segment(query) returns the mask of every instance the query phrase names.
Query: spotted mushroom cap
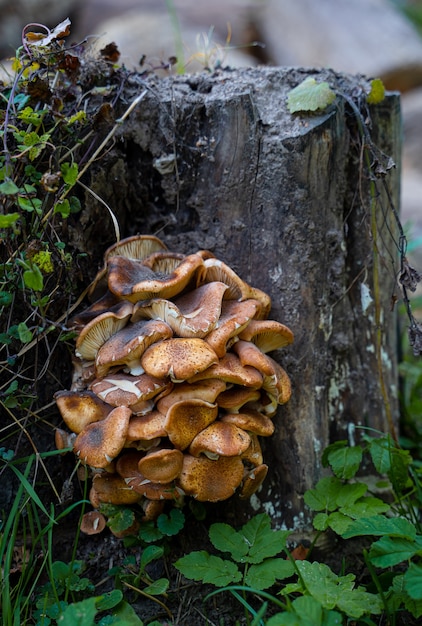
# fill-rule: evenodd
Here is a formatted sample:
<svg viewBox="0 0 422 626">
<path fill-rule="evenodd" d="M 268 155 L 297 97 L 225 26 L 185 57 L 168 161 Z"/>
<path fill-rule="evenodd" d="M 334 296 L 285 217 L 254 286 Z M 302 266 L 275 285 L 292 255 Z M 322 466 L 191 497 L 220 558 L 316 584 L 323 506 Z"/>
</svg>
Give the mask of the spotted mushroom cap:
<svg viewBox="0 0 422 626">
<path fill-rule="evenodd" d="M 95 394 L 102 400 L 113 406 L 123 406 L 132 407 L 138 403 L 150 400 L 156 396 L 165 388 L 171 386 L 171 382 L 165 378 L 158 378 L 146 373 L 137 376 L 121 373 L 114 373 L 103 378 L 99 378 L 92 382 L 90 386 L 91 391 Z"/>
<path fill-rule="evenodd" d="M 193 456 L 199 456 L 203 454 L 209 458 L 216 459 L 221 456 L 239 456 L 246 451 L 251 442 L 250 437 L 243 429 L 232 423 L 219 421 L 215 421 L 196 435 L 189 446 L 188 452 Z"/>
<path fill-rule="evenodd" d="M 73 432 L 79 434 L 84 428 L 90 424 L 104 419 L 111 411 L 113 407 L 105 402 L 91 391 L 87 390 L 79 391 L 72 391 L 62 390 L 57 392 L 54 397 L 64 422 Z"/>
<path fill-rule="evenodd" d="M 188 379 L 210 367 L 212 364 L 217 363 L 218 359 L 214 351 L 210 348 L 206 342 L 199 338 L 173 338 L 165 341 L 158 342 L 149 347 L 144 353 L 141 359 L 141 364 L 145 371 L 147 373 L 158 378 L 170 377 L 173 382 L 180 382 Z"/>
<path fill-rule="evenodd" d="M 181 489 L 183 493 L 201 501 L 215 502 L 225 500 L 233 495 L 243 479 L 244 467 L 242 461 L 239 456 L 227 457 L 220 456 L 218 460 L 211 460 L 205 456 L 195 457 L 188 454 L 184 455 L 182 472 L 176 481 L 177 486 Z"/>
<path fill-rule="evenodd" d="M 193 399 L 176 402 L 168 409 L 165 420 L 165 429 L 170 440 L 176 449 L 185 450 L 190 444 L 196 435 L 214 421 L 215 421 L 218 415 L 218 406 L 203 400 Z"/>
</svg>

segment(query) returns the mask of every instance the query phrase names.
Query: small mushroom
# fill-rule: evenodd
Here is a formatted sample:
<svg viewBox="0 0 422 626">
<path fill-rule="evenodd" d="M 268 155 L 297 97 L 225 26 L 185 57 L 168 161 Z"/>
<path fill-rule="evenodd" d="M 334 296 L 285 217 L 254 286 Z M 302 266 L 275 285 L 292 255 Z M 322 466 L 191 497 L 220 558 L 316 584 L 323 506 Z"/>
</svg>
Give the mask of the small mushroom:
<svg viewBox="0 0 422 626">
<path fill-rule="evenodd" d="M 221 456 L 218 460 L 211 460 L 205 456 L 195 457 L 185 453 L 183 461 L 183 468 L 181 473 L 176 482 L 177 486 L 181 489 L 184 494 L 191 496 L 199 501 L 204 501 L 215 502 L 225 500 L 233 495 L 243 478 L 244 467 L 240 457 L 236 456 L 232 457 L 225 457 Z"/>
<path fill-rule="evenodd" d="M 159 264 L 156 270 L 147 266 L 147 260 L 143 262 L 136 261 L 119 256 L 108 258 L 108 286 L 111 292 L 119 297 L 134 303 L 156 297 L 169 298 L 181 293 L 204 263 L 202 257 L 196 254 L 177 259 L 177 263 L 171 274 L 161 270 Z"/>
<path fill-rule="evenodd" d="M 102 420 L 110 413 L 113 407 L 106 403 L 91 391 L 86 390 L 77 392 L 73 391 L 62 390 L 53 395 L 64 422 L 74 433 L 78 434 L 84 430 L 90 424 Z"/>
<path fill-rule="evenodd" d="M 97 511 L 89 511 L 83 515 L 81 522 L 80 529 L 83 533 L 90 535 L 101 533 L 105 529 L 106 525 L 106 520 L 103 514 Z"/>
<path fill-rule="evenodd" d="M 242 499 L 249 499 L 259 488 L 262 484 L 266 477 L 268 472 L 268 466 L 265 464 L 261 464 L 248 472 L 243 479 L 241 487 L 239 491 L 239 497 Z"/>
<path fill-rule="evenodd" d="M 256 368 L 248 366 L 242 366 L 238 357 L 234 354 L 229 352 L 215 364 L 211 365 L 207 368 L 193 376 L 189 377 L 188 382 L 192 383 L 209 378 L 218 378 L 227 383 L 241 385 L 257 389 L 261 387 L 263 382 L 263 378 L 261 374 Z"/>
<path fill-rule="evenodd" d="M 247 387 L 243 387 L 235 385 L 219 394 L 215 400 L 220 408 L 232 413 L 238 413 L 245 404 L 259 400 L 261 396 L 260 390 Z"/>
<path fill-rule="evenodd" d="M 93 480 L 89 495 L 89 499 L 93 507 L 97 508 L 103 503 L 118 505 L 129 505 L 139 503 L 141 499 L 141 495 L 135 492 L 128 486 L 123 478 L 116 474 L 95 474 Z"/>
<path fill-rule="evenodd" d="M 147 373 L 158 378 L 165 378 L 169 376 L 173 382 L 179 382 L 187 380 L 196 374 L 208 368 L 212 364 L 217 363 L 218 359 L 214 351 L 201 338 L 174 338 L 156 343 L 149 347 L 144 353 L 141 359 L 141 364 L 145 371 Z"/>
<path fill-rule="evenodd" d="M 143 320 L 136 323 L 129 324 L 116 333 L 101 346 L 97 353 L 95 361 L 96 371 L 97 377 L 103 377 L 107 376 L 109 369 L 118 366 L 125 366 L 125 370 L 134 375 L 143 374 L 143 369 L 140 363 L 140 359 L 145 350 L 151 345 L 158 341 L 168 339 L 174 335 L 169 325 L 159 320 Z"/>
<path fill-rule="evenodd" d="M 157 410 L 155 410 L 141 416 L 135 415 L 130 418 L 125 445 L 139 441 L 152 441 L 167 436 L 167 432 L 164 425 L 165 423 L 165 416 Z"/>
<path fill-rule="evenodd" d="M 263 455 L 261 446 L 257 435 L 250 432 L 249 434 L 251 442 L 250 445 L 246 450 L 241 456 L 243 463 L 247 466 L 257 467 L 263 463 Z"/>
<path fill-rule="evenodd" d="M 160 483 L 169 483 L 176 479 L 182 470 L 183 460 L 183 454 L 180 450 L 174 449 L 163 449 L 165 448 L 149 452 L 138 461 L 138 468 L 140 473 L 153 482 Z"/>
<path fill-rule="evenodd" d="M 221 315 L 214 329 L 205 337 L 205 341 L 213 348 L 219 358 L 222 358 L 226 353 L 228 349 L 240 332 L 246 328 L 249 323 L 256 314 L 259 308 L 259 302 L 249 299 L 241 302 L 234 300 L 224 300 L 222 303 Z"/>
<path fill-rule="evenodd" d="M 218 409 L 217 405 L 198 399 L 179 401 L 172 405 L 168 410 L 165 420 L 165 428 L 169 438 L 176 449 L 185 450 L 190 444 L 196 435 L 210 424 L 216 420 L 218 413 Z"/>
<path fill-rule="evenodd" d="M 114 334 L 124 327 L 132 314 L 133 306 L 131 303 L 125 301 L 120 302 L 109 310 L 99 315 L 90 321 L 81 331 L 76 341 L 76 356 L 84 359 L 88 361 L 94 360 L 100 347 Z"/>
<path fill-rule="evenodd" d="M 69 433 L 63 429 L 57 428 L 55 430 L 55 445 L 57 450 L 65 451 L 61 454 L 65 454 L 68 450 L 73 448 L 74 441 L 76 437 L 76 433 Z"/>
<path fill-rule="evenodd" d="M 203 400 L 210 403 L 214 403 L 217 397 L 221 397 L 222 392 L 226 389 L 226 383 L 218 379 L 208 379 L 194 383 L 188 383 L 186 382 L 175 385 L 172 391 L 158 400 L 155 407 L 165 416 L 169 409 L 174 403 L 186 400 L 190 400 L 194 399 Z"/>
<path fill-rule="evenodd" d="M 231 423 L 227 423 L 220 421 L 215 421 L 196 435 L 189 446 L 189 454 L 196 457 L 202 454 L 211 459 L 217 459 L 221 456 L 229 457 L 236 456 L 240 456 L 249 446 L 251 442 L 250 437 L 246 431 Z"/>
<path fill-rule="evenodd" d="M 146 478 L 138 469 L 138 464 L 143 456 L 135 451 L 128 451 L 121 455 L 117 462 L 116 467 L 118 474 L 125 479 L 126 484 L 137 493 L 151 500 L 178 499 L 178 494 L 173 483 L 162 483 L 154 482 Z"/>
<path fill-rule="evenodd" d="M 132 319 L 148 318 L 161 320 L 169 325 L 176 335 L 180 337 L 196 337 L 203 338 L 215 327 L 220 317 L 224 292 L 228 289 L 227 285 L 219 282 L 213 282 L 202 286 L 179 297 L 172 301 L 161 298 L 157 298 L 144 302 L 140 302 L 135 305 Z"/>
<path fill-rule="evenodd" d="M 254 319 L 243 329 L 239 335 L 240 339 L 253 342 L 264 354 L 274 350 L 287 346 L 293 342 L 294 336 L 291 330 L 283 324 L 274 320 L 258 320 Z"/>
<path fill-rule="evenodd" d="M 74 444 L 74 451 L 84 464 L 97 468 L 105 468 L 120 452 L 125 444 L 129 422 L 132 413 L 130 409 L 123 406 L 119 406 L 112 410 L 107 417 L 100 421 L 88 425 L 76 438 Z"/>
<path fill-rule="evenodd" d="M 138 403 L 150 400 L 156 396 L 165 388 L 171 386 L 171 382 L 168 379 L 155 377 L 146 373 L 136 376 L 132 376 L 129 374 L 114 373 L 102 378 L 96 379 L 90 386 L 91 391 L 95 394 L 102 400 L 113 406 L 126 406 L 130 407 L 134 406 Z"/>
<path fill-rule="evenodd" d="M 231 413 L 224 415 L 221 419 L 222 423 L 232 424 L 250 433 L 265 437 L 271 436 L 274 432 L 275 428 L 273 421 L 267 416 L 255 410 L 249 409 L 244 409 L 238 413 Z"/>
</svg>

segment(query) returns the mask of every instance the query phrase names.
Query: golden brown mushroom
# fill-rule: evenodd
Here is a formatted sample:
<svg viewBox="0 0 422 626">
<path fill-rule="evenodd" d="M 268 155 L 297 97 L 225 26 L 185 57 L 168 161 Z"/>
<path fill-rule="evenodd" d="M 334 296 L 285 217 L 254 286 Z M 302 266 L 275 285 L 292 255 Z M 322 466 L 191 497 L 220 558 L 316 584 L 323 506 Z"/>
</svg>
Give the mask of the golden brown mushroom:
<svg viewBox="0 0 422 626">
<path fill-rule="evenodd" d="M 218 363 L 212 365 L 195 375 L 189 378 L 188 382 L 192 383 L 209 378 L 218 378 L 227 383 L 241 385 L 257 389 L 261 387 L 263 382 L 263 378 L 261 374 L 256 368 L 249 366 L 242 366 L 239 359 L 235 354 L 228 352 L 223 358 L 219 359 Z"/>
<path fill-rule="evenodd" d="M 104 419 L 111 411 L 113 407 L 105 402 L 91 391 L 86 390 L 77 392 L 73 391 L 62 390 L 53 395 L 64 422 L 74 433 L 79 434 L 84 428 L 90 424 Z"/>
<path fill-rule="evenodd" d="M 148 479 L 139 471 L 138 464 L 143 455 L 135 451 L 129 451 L 123 453 L 119 458 L 116 465 L 116 469 L 119 475 L 124 478 L 127 485 L 137 493 L 151 500 L 178 499 L 178 493 L 173 482 L 163 483 L 154 482 Z"/>
<path fill-rule="evenodd" d="M 205 341 L 213 348 L 219 358 L 223 357 L 234 342 L 241 331 L 245 329 L 249 323 L 256 314 L 260 306 L 258 301 L 249 299 L 241 302 L 234 300 L 223 300 L 222 306 L 221 315 L 215 328 L 205 337 Z"/>
<path fill-rule="evenodd" d="M 132 313 L 133 305 L 127 301 L 122 301 L 107 311 L 97 316 L 88 323 L 81 331 L 76 341 L 76 356 L 89 361 L 94 360 L 100 347 L 114 334 L 126 325 Z"/>
<path fill-rule="evenodd" d="M 138 466 L 139 472 L 152 482 L 161 483 L 169 483 L 178 477 L 182 469 L 183 461 L 183 454 L 180 450 L 174 449 L 168 449 L 162 448 L 148 453 L 138 461 Z"/>
<path fill-rule="evenodd" d="M 262 464 L 247 472 L 243 480 L 241 487 L 239 491 L 239 497 L 242 499 L 247 499 L 251 497 L 259 488 L 262 484 L 265 479 L 268 472 L 268 467 L 266 464 Z"/>
<path fill-rule="evenodd" d="M 252 320 L 248 326 L 240 332 L 239 338 L 246 341 L 250 341 L 257 345 L 260 350 L 265 353 L 287 346 L 293 342 L 294 336 L 291 330 L 283 324 L 274 320 Z"/>
<path fill-rule="evenodd" d="M 106 520 L 103 514 L 97 511 L 89 511 L 83 515 L 81 522 L 80 529 L 83 533 L 90 535 L 97 534 L 102 532 L 106 526 Z"/>
<path fill-rule="evenodd" d="M 164 378 L 169 377 L 174 382 L 180 382 L 188 379 L 208 368 L 212 364 L 217 363 L 218 359 L 214 351 L 201 338 L 174 338 L 156 343 L 149 347 L 144 353 L 141 359 L 141 364 L 145 371 L 147 373 L 158 378 Z"/>
<path fill-rule="evenodd" d="M 92 484 L 89 495 L 89 500 L 94 508 L 98 508 L 101 503 L 105 503 L 119 505 L 127 505 L 136 504 L 141 501 L 142 496 L 131 489 L 122 477 L 116 474 L 96 474 L 93 478 Z"/>
<path fill-rule="evenodd" d="M 217 460 L 211 460 L 205 456 L 197 457 L 186 454 L 184 456 L 182 472 L 175 482 L 185 495 L 191 496 L 199 501 L 217 502 L 228 498 L 233 495 L 243 478 L 244 467 L 240 457 L 236 456 L 232 457 L 221 457 Z"/>
<path fill-rule="evenodd" d="M 245 431 L 234 424 L 220 421 L 215 421 L 196 435 L 192 441 L 188 450 L 189 454 L 196 457 L 202 454 L 211 459 L 217 459 L 221 456 L 230 457 L 235 456 L 239 456 L 246 451 L 251 442 L 250 436 Z"/>
<path fill-rule="evenodd" d="M 175 385 L 172 391 L 158 400 L 155 407 L 165 416 L 170 407 L 175 403 L 184 400 L 190 400 L 194 399 L 203 400 L 210 403 L 214 403 L 217 397 L 220 397 L 222 392 L 226 389 L 226 383 L 222 380 L 210 378 L 196 383 L 191 383 L 183 382 Z"/>
<path fill-rule="evenodd" d="M 96 379 L 90 386 L 91 391 L 95 394 L 102 400 L 113 406 L 125 406 L 136 407 L 137 404 L 150 400 L 156 396 L 164 389 L 172 385 L 168 379 L 162 378 L 158 378 L 145 373 L 138 376 L 132 376 L 128 374 L 117 373 L 111 374 L 103 378 Z M 133 410 L 134 413 L 139 411 Z"/>
<path fill-rule="evenodd" d="M 215 420 L 218 414 L 218 409 L 217 405 L 198 399 L 186 400 L 175 403 L 168 409 L 165 420 L 165 428 L 170 440 L 175 447 L 180 450 L 185 450 L 190 444 L 195 436 Z"/>
<path fill-rule="evenodd" d="M 253 433 L 257 435 L 266 437 L 271 436 L 274 432 L 275 427 L 273 421 L 267 416 L 255 410 L 243 408 L 241 412 L 237 413 L 231 413 L 224 415 L 221 419 L 222 423 L 232 424 L 250 433 Z"/>
</svg>

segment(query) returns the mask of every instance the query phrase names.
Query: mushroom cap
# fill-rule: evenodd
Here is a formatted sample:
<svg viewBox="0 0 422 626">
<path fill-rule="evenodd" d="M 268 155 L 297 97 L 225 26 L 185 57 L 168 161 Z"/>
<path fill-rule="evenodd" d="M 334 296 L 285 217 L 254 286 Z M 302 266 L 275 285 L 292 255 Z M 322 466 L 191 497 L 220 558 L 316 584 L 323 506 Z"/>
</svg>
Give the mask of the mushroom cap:
<svg viewBox="0 0 422 626">
<path fill-rule="evenodd" d="M 158 341 L 168 339 L 174 335 L 169 325 L 160 320 L 143 320 L 135 323 L 130 323 L 116 333 L 101 346 L 97 353 L 95 362 L 97 377 L 103 377 L 107 375 L 110 368 L 124 365 L 129 372 L 134 375 L 144 373 L 140 364 L 140 359 L 146 348 Z"/>
<path fill-rule="evenodd" d="M 153 482 L 160 483 L 169 483 L 176 479 L 182 470 L 183 462 L 183 454 L 180 450 L 174 449 L 163 449 L 165 448 L 149 452 L 138 461 L 138 468 L 140 473 Z"/>
<path fill-rule="evenodd" d="M 74 444 L 74 452 L 84 464 L 97 468 L 105 468 L 120 452 L 125 444 L 129 422 L 132 413 L 130 409 L 123 406 L 119 406 L 112 410 L 107 417 L 100 421 L 88 425 L 76 438 Z"/>
<path fill-rule="evenodd" d="M 90 424 L 102 420 L 110 413 L 113 407 L 108 404 L 91 391 L 85 390 L 77 392 L 73 391 L 62 390 L 55 393 L 54 398 L 64 422 L 73 432 L 78 434 L 84 430 Z"/>
<path fill-rule="evenodd" d="M 227 285 L 219 282 L 213 282 L 202 286 L 179 297 L 172 301 L 161 298 L 157 298 L 144 302 L 140 302 L 135 305 L 132 319 L 147 318 L 162 320 L 168 324 L 178 337 L 196 337 L 203 338 L 215 327 L 220 317 L 224 292 L 228 289 Z"/>
<path fill-rule="evenodd" d="M 274 350 L 284 347 L 290 344 L 294 341 L 294 336 L 291 330 L 283 324 L 274 320 L 260 320 L 254 319 L 239 334 L 239 338 L 243 340 L 253 342 L 264 354 Z"/>
<path fill-rule="evenodd" d="M 80 530 L 84 533 L 90 535 L 97 534 L 103 531 L 106 526 L 106 520 L 103 514 L 97 511 L 89 511 L 83 515 L 80 526 Z"/>
<path fill-rule="evenodd" d="M 260 372 L 252 366 L 242 366 L 239 359 L 235 354 L 229 352 L 216 363 L 211 365 L 207 368 L 188 379 L 188 382 L 192 383 L 209 378 L 218 378 L 228 383 L 240 385 L 255 388 L 260 388 L 263 382 L 263 378 Z"/>
<path fill-rule="evenodd" d="M 93 478 L 91 489 L 89 495 L 90 501 L 93 507 L 97 508 L 101 503 L 105 503 L 117 505 L 121 505 L 125 504 L 129 505 L 138 503 L 142 499 L 141 495 L 135 492 L 128 486 L 123 478 L 116 474 L 96 474 Z"/>
<path fill-rule="evenodd" d="M 219 394 L 215 400 L 220 408 L 228 411 L 231 413 L 238 413 L 245 404 L 256 401 L 260 399 L 261 393 L 259 389 L 254 389 L 249 387 L 233 386 Z"/>
<path fill-rule="evenodd" d="M 96 379 L 90 386 L 91 391 L 95 394 L 102 400 L 113 406 L 132 406 L 138 403 L 150 400 L 156 396 L 164 389 L 172 384 L 168 379 L 155 377 L 146 373 L 136 376 L 132 376 L 128 374 L 117 373 L 111 374 L 103 378 Z"/>
<path fill-rule="evenodd" d="M 204 263 L 203 258 L 195 253 L 182 258 L 178 258 L 174 268 L 171 272 L 162 271 L 159 267 L 164 266 L 164 262 L 152 264 L 154 269 L 148 266 L 148 260 L 141 262 L 119 256 L 109 257 L 108 262 L 108 286 L 111 292 L 120 297 L 135 303 L 141 300 L 147 300 L 155 297 L 170 298 L 182 292 Z"/>
<path fill-rule="evenodd" d="M 214 502 L 225 500 L 233 495 L 235 491 L 242 481 L 244 469 L 242 461 L 239 456 L 229 457 L 221 457 L 217 460 L 211 460 L 205 456 L 195 457 L 185 453 L 183 461 L 183 468 L 181 474 L 176 480 L 176 484 L 185 494 L 193 497 L 199 501 L 205 501 Z"/>
<path fill-rule="evenodd" d="M 258 346 L 251 342 L 240 339 L 232 348 L 233 352 L 238 356 L 242 366 L 251 366 L 256 368 L 264 375 L 273 375 L 273 367 L 266 354 L 263 353 Z"/>
<path fill-rule="evenodd" d="M 242 499 L 247 499 L 251 497 L 258 489 L 262 484 L 266 477 L 268 472 L 268 467 L 266 464 L 262 464 L 247 472 L 242 482 L 242 485 L 239 491 L 239 497 Z"/>
<path fill-rule="evenodd" d="M 257 435 L 251 432 L 249 433 L 251 442 L 249 447 L 247 449 L 241 456 L 242 462 L 248 466 L 257 467 L 263 463 L 263 455 L 261 446 Z"/>
<path fill-rule="evenodd" d="M 189 454 L 196 457 L 204 454 L 210 458 L 215 459 L 221 456 L 231 457 L 240 455 L 247 450 L 251 442 L 250 437 L 245 431 L 234 424 L 220 421 L 215 421 L 196 435 L 189 446 Z"/>
<path fill-rule="evenodd" d="M 168 436 L 164 426 L 165 422 L 165 416 L 157 410 L 155 410 L 141 416 L 136 415 L 131 417 L 128 428 L 126 443 L 141 440 L 147 441 Z"/>
<path fill-rule="evenodd" d="M 216 420 L 218 413 L 218 405 L 197 399 L 176 402 L 168 409 L 165 420 L 165 428 L 168 436 L 174 447 L 180 450 L 186 449 L 198 433 Z"/>
<path fill-rule="evenodd" d="M 163 483 L 154 482 L 146 478 L 138 469 L 138 464 L 142 457 L 142 454 L 135 451 L 127 451 L 120 456 L 116 464 L 116 469 L 119 475 L 123 477 L 127 485 L 137 493 L 151 500 L 177 499 L 178 495 L 173 482 Z"/>
<path fill-rule="evenodd" d="M 205 340 L 214 350 L 219 358 L 222 358 L 226 353 L 230 343 L 249 323 L 256 314 L 260 305 L 256 300 L 249 299 L 241 302 L 234 300 L 223 300 L 221 311 L 221 315 L 214 329 L 210 331 Z"/>
<path fill-rule="evenodd" d="M 57 450 L 66 450 L 61 454 L 65 454 L 67 450 L 65 449 L 72 449 L 76 435 L 75 433 L 71 433 L 59 428 L 55 428 L 55 445 Z"/>
<path fill-rule="evenodd" d="M 155 500 L 149 500 L 145 498 L 142 503 L 142 507 L 144 514 L 141 521 L 152 521 L 156 520 L 161 513 L 163 513 L 165 506 L 165 501 Z"/>
<path fill-rule="evenodd" d="M 208 345 L 205 341 L 199 338 L 173 338 L 165 341 L 158 342 L 150 346 L 144 353 L 141 359 L 141 365 L 147 373 L 158 378 L 165 378 L 169 376 L 173 382 L 178 382 L 183 381 L 208 368 L 212 364 L 217 363 L 218 359 L 215 353 Z"/>
<path fill-rule="evenodd" d="M 111 336 L 124 327 L 132 314 L 133 306 L 130 302 L 122 301 L 107 311 L 97 316 L 88 323 L 81 331 L 76 341 L 76 356 L 80 357 L 88 361 L 94 360 L 99 349 Z"/>
<path fill-rule="evenodd" d="M 188 383 L 186 382 L 175 385 L 172 391 L 158 400 L 155 407 L 165 416 L 171 405 L 177 402 L 194 399 L 204 400 L 210 403 L 214 403 L 217 397 L 220 397 L 222 392 L 226 389 L 226 383 L 218 379 L 208 379 L 195 383 Z"/>
<path fill-rule="evenodd" d="M 238 413 L 231 413 L 224 415 L 221 419 L 222 423 L 232 424 L 250 433 L 265 437 L 271 436 L 274 432 L 275 428 L 273 421 L 267 416 L 253 409 L 244 409 Z"/>
<path fill-rule="evenodd" d="M 83 326 L 84 326 L 97 316 L 113 308 L 120 302 L 118 298 L 107 289 L 106 289 L 100 298 L 96 300 L 88 307 L 82 311 L 74 315 L 68 322 L 68 327 L 73 328 L 80 331 Z"/>
<path fill-rule="evenodd" d="M 272 363 L 273 369 L 273 375 L 264 375 L 264 379 L 262 389 L 265 390 L 270 397 L 274 397 L 278 404 L 284 404 L 291 398 L 291 385 L 290 378 L 282 367 L 277 362 L 267 355 L 266 358 Z"/>
</svg>

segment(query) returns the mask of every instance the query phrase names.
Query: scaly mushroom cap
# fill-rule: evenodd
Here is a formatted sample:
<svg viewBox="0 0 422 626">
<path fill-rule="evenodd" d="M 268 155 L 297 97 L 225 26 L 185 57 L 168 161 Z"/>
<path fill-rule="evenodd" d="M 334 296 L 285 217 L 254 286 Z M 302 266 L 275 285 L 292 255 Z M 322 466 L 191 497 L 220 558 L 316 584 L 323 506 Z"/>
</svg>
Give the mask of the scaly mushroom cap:
<svg viewBox="0 0 422 626">
<path fill-rule="evenodd" d="M 141 416 L 132 416 L 129 422 L 126 444 L 136 441 L 148 441 L 167 436 L 167 432 L 165 428 L 165 416 L 157 410 L 155 410 Z"/>
<path fill-rule="evenodd" d="M 140 363 L 140 359 L 145 350 L 155 342 L 171 338 L 173 333 L 169 325 L 159 320 L 144 320 L 134 323 L 130 323 L 112 336 L 99 349 L 95 359 L 96 373 L 98 378 L 107 376 L 109 369 L 118 366 L 124 366 L 133 375 L 143 374 L 143 370 Z"/>
<path fill-rule="evenodd" d="M 84 533 L 90 535 L 101 533 L 105 529 L 106 525 L 106 520 L 103 514 L 97 511 L 89 511 L 83 515 L 80 526 L 80 530 Z"/>
<path fill-rule="evenodd" d="M 246 328 L 259 309 L 259 303 L 255 300 L 250 299 L 240 302 L 233 300 L 224 300 L 222 303 L 221 315 L 215 328 L 205 337 L 205 341 L 213 348 L 219 358 L 222 358 L 242 330 Z"/>
<path fill-rule="evenodd" d="M 219 282 L 213 282 L 202 286 L 172 301 L 160 298 L 156 298 L 145 302 L 140 302 L 135 305 L 132 319 L 136 320 L 142 318 L 159 319 L 168 324 L 178 337 L 196 337 L 203 338 L 215 327 L 220 317 L 224 292 L 228 289 L 227 285 Z"/>
<path fill-rule="evenodd" d="M 266 354 L 265 354 L 252 342 L 243 340 L 239 340 L 232 348 L 233 352 L 238 356 L 242 366 L 250 366 L 254 367 L 264 375 L 273 375 L 273 367 Z"/>
<path fill-rule="evenodd" d="M 188 382 L 192 383 L 209 378 L 218 378 L 227 383 L 235 384 L 255 388 L 260 388 L 263 382 L 263 378 L 260 372 L 253 367 L 247 366 L 242 366 L 238 357 L 232 353 L 227 353 L 223 358 L 219 359 L 218 363 L 212 365 L 195 375 L 189 378 Z"/>
<path fill-rule="evenodd" d="M 174 449 L 160 449 L 147 453 L 138 463 L 138 469 L 146 478 L 153 482 L 160 483 L 169 483 L 176 479 L 179 475 L 182 469 L 183 463 L 183 454 L 180 450 Z"/>
<path fill-rule="evenodd" d="M 93 507 L 97 508 L 103 503 L 118 505 L 127 505 L 136 504 L 141 501 L 142 496 L 131 489 L 122 477 L 116 474 L 96 474 L 93 478 L 92 484 L 89 495 L 89 499 Z"/>
<path fill-rule="evenodd" d="M 74 433 L 78 434 L 84 430 L 89 424 L 102 420 L 110 413 L 113 407 L 106 403 L 91 391 L 86 390 L 80 391 L 72 391 L 62 390 L 55 393 L 54 398 L 64 422 Z"/>
<path fill-rule="evenodd" d="M 150 400 L 159 394 L 162 390 L 171 385 L 170 381 L 163 378 L 157 378 L 146 373 L 138 376 L 132 376 L 128 374 L 115 373 L 96 380 L 90 385 L 90 390 L 102 400 L 113 406 L 136 406 L 136 404 Z"/>
<path fill-rule="evenodd" d="M 173 390 L 168 394 L 159 399 L 156 404 L 156 408 L 165 416 L 169 409 L 174 403 L 186 400 L 199 399 L 210 403 L 214 403 L 217 397 L 220 397 L 222 392 L 226 389 L 226 383 L 218 379 L 208 379 L 194 383 L 180 383 L 174 386 Z"/>
<path fill-rule="evenodd" d="M 123 406 L 119 406 L 112 410 L 107 417 L 100 421 L 88 425 L 76 438 L 74 444 L 74 452 L 84 464 L 97 468 L 105 468 L 121 451 L 125 443 L 128 429 L 129 421 L 132 414 L 130 409 Z"/>
<path fill-rule="evenodd" d="M 165 428 L 168 436 L 174 447 L 180 450 L 186 449 L 198 433 L 216 420 L 218 413 L 218 406 L 203 400 L 193 399 L 178 402 L 174 404 L 168 409 L 165 421 Z"/>
<path fill-rule="evenodd" d="M 294 341 L 294 336 L 291 330 L 283 324 L 274 320 L 255 320 L 250 322 L 244 330 L 239 334 L 239 338 L 243 340 L 253 342 L 264 354 L 286 346 L 290 344 Z"/>
<path fill-rule="evenodd" d="M 183 468 L 180 476 L 176 479 L 176 483 L 185 495 L 189 495 L 200 501 L 204 501 L 215 502 L 225 500 L 233 495 L 243 478 L 244 467 L 240 457 L 221 457 L 217 460 L 211 460 L 204 456 L 198 457 L 194 457 L 185 453 L 183 461 Z"/>
<path fill-rule="evenodd" d="M 245 404 L 256 401 L 260 399 L 261 393 L 259 389 L 256 389 L 238 386 L 234 386 L 219 394 L 216 399 L 219 408 L 224 409 L 231 413 L 238 413 Z"/>
<path fill-rule="evenodd" d="M 126 325 L 132 313 L 133 305 L 128 302 L 124 301 L 120 302 L 109 310 L 99 315 L 90 321 L 81 331 L 76 341 L 76 348 L 75 355 L 88 361 L 94 360 L 100 347 L 114 334 Z"/>
<path fill-rule="evenodd" d="M 178 494 L 173 483 L 159 483 L 151 481 L 144 476 L 138 469 L 138 464 L 142 457 L 142 454 L 135 451 L 128 451 L 121 455 L 118 460 L 116 466 L 117 473 L 124 479 L 128 487 L 129 487 L 139 494 L 151 500 L 178 499 Z"/>
<path fill-rule="evenodd" d="M 244 409 L 238 413 L 232 413 L 224 415 L 221 419 L 221 423 L 233 424 L 247 432 L 256 434 L 257 435 L 265 437 L 271 436 L 274 432 L 275 428 L 274 424 L 269 417 L 257 411 L 250 409 Z"/>
<path fill-rule="evenodd" d="M 211 459 L 216 459 L 220 456 L 225 456 L 230 457 L 235 456 L 239 456 L 246 451 L 251 442 L 250 436 L 244 430 L 233 424 L 220 421 L 216 421 L 200 432 L 193 439 L 189 447 L 189 454 L 196 457 L 202 454 Z"/>
<path fill-rule="evenodd" d="M 134 303 L 156 297 L 165 298 L 170 298 L 180 293 L 184 289 L 204 263 L 203 259 L 198 254 L 192 254 L 177 260 L 177 265 L 171 273 L 164 272 L 152 269 L 147 265 L 147 260 L 140 262 L 118 256 L 109 258 L 108 263 L 108 286 L 111 292 L 120 297 Z"/>
<path fill-rule="evenodd" d="M 173 382 L 179 382 L 187 380 L 196 374 L 208 368 L 214 363 L 217 363 L 218 359 L 214 351 L 201 338 L 174 338 L 168 340 L 156 343 L 149 347 L 144 353 L 141 359 L 141 364 L 145 371 L 147 373 L 158 378 L 165 378 L 169 376 Z"/>
<path fill-rule="evenodd" d="M 262 484 L 265 479 L 268 472 L 268 465 L 262 464 L 249 471 L 246 475 L 243 480 L 242 485 L 239 491 L 239 497 L 242 499 L 247 499 L 251 497 L 259 488 Z"/>
</svg>

